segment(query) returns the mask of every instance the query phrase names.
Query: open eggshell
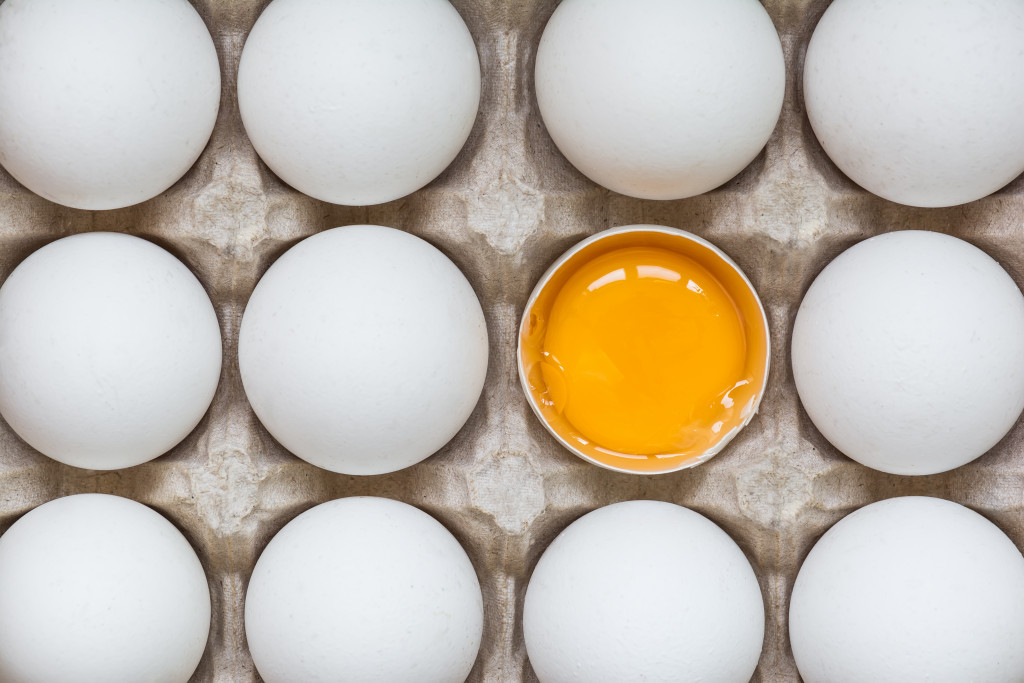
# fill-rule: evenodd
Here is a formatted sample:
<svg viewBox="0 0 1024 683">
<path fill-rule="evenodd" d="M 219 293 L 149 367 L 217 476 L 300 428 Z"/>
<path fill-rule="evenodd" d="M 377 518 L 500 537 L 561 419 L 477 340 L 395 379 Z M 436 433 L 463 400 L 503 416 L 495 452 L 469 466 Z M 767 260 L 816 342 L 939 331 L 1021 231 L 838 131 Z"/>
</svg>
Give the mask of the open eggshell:
<svg viewBox="0 0 1024 683">
<path fill-rule="evenodd" d="M 720 249 L 700 237 L 681 230 L 653 225 L 633 225 L 606 230 L 580 242 L 561 256 L 540 279 L 527 303 L 520 327 L 517 360 L 520 380 L 532 409 L 548 431 L 564 446 L 578 456 L 594 464 L 621 472 L 645 474 L 660 474 L 696 466 L 716 455 L 752 420 L 759 407 L 767 381 L 770 362 L 770 341 L 767 317 L 753 286 L 737 265 Z M 693 449 L 651 457 L 620 453 L 603 447 L 586 438 L 544 397 L 548 390 L 539 370 L 543 351 L 546 318 L 563 285 L 582 264 L 617 249 L 637 246 L 657 247 L 681 253 L 707 269 L 723 286 L 735 303 L 745 332 L 747 352 L 747 374 L 753 390 L 737 415 L 726 417 L 726 428 L 715 434 L 708 425 L 708 438 Z"/>
</svg>

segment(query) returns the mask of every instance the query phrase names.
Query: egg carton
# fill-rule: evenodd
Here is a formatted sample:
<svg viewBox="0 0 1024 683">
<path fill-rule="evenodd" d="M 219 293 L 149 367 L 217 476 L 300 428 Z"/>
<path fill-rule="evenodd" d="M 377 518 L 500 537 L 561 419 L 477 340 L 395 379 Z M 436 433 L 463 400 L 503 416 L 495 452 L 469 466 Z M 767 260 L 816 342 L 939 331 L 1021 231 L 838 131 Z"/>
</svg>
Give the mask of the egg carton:
<svg viewBox="0 0 1024 683">
<path fill-rule="evenodd" d="M 135 207 L 99 213 L 69 209 L 41 200 L 0 171 L 0 278 L 34 250 L 59 237 L 99 229 L 145 236 L 175 254 L 197 274 L 215 303 L 224 339 L 224 367 L 214 404 L 198 428 L 169 454 L 149 463 L 121 471 L 97 472 L 66 467 L 33 451 L 5 425 L 0 425 L 0 533 L 31 508 L 60 496 L 89 492 L 116 494 L 153 506 L 179 527 L 195 548 L 210 579 L 214 616 L 208 648 L 192 680 L 215 683 L 260 681 L 246 647 L 243 619 L 244 595 L 255 561 L 272 536 L 299 513 L 327 500 L 356 495 L 385 496 L 416 505 L 438 518 L 462 543 L 481 576 L 486 622 L 482 647 L 469 681 L 507 682 L 536 681 L 524 648 L 521 619 L 526 583 L 543 550 L 572 520 L 598 507 L 624 500 L 661 499 L 696 509 L 724 528 L 748 554 L 763 589 L 767 615 L 765 646 L 753 681 L 799 681 L 786 634 L 789 594 L 801 562 L 820 535 L 844 515 L 870 502 L 898 495 L 932 495 L 954 500 L 981 512 L 1024 547 L 1024 431 L 1019 424 L 989 454 L 953 472 L 916 478 L 888 475 L 862 467 L 837 452 L 812 426 L 796 395 L 788 353 L 793 320 L 802 296 L 818 272 L 846 247 L 875 234 L 896 229 L 930 229 L 957 235 L 988 251 L 1024 286 L 1024 251 L 1021 247 L 1024 180 L 970 205 L 945 209 L 913 209 L 888 202 L 859 189 L 828 160 L 812 134 L 801 100 L 802 54 L 827 0 L 766 0 L 765 4 L 781 35 L 789 73 L 781 121 L 763 153 L 737 178 L 712 193 L 682 201 L 645 201 L 614 194 L 585 179 L 556 151 L 539 116 L 533 89 L 534 56 L 544 26 L 557 0 L 454 0 L 478 44 L 484 74 L 481 112 L 465 149 L 442 177 L 404 200 L 366 208 L 335 206 L 311 199 L 282 184 L 257 158 L 240 123 L 234 81 L 244 40 L 267 0 L 194 0 L 216 41 L 223 71 L 222 109 L 211 142 L 194 168 L 165 194 Z M 664 224 L 696 233 L 721 247 L 743 268 L 762 297 L 772 327 L 773 369 L 760 414 L 721 455 L 695 469 L 651 477 L 614 473 L 583 462 L 558 445 L 533 416 L 520 387 L 514 360 L 518 323 L 535 282 L 555 258 L 576 242 L 607 227 L 639 223 Z M 259 424 L 247 402 L 238 374 L 238 327 L 248 296 L 271 263 L 297 241 L 324 229 L 361 222 L 389 226 L 421 236 L 449 255 L 473 284 L 487 316 L 491 356 L 483 397 L 462 432 L 436 455 L 411 468 L 385 476 L 353 477 L 322 471 L 288 454 Z"/>
</svg>

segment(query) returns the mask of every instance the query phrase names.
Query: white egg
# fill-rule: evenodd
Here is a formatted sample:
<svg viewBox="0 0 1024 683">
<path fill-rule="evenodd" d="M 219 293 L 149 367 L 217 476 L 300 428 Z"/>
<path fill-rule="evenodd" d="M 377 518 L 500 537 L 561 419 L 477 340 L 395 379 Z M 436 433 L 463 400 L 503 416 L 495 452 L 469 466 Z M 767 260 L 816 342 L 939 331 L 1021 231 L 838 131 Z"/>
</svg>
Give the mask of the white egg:
<svg viewBox="0 0 1024 683">
<path fill-rule="evenodd" d="M 805 683 L 905 683 L 909 681 L 1015 683 L 1024 679 L 1024 558 L 1010 539 L 984 517 L 960 505 L 936 498 L 906 497 L 887 500 L 866 506 L 841 520 L 820 539 L 806 559 L 795 582 L 790 607 L 790 639 L 799 671 Z"/>
<path fill-rule="evenodd" d="M 862 464 L 884 472 L 909 475 L 935 474 L 964 465 L 989 450 L 1011 429 L 1024 408 L 1024 297 L 1008 274 L 992 258 L 967 242 L 939 233 L 906 231 L 883 234 L 853 246 L 828 265 L 814 281 L 798 310 L 793 331 L 792 365 L 799 396 L 813 423 L 836 448 Z"/>
<path fill-rule="evenodd" d="M 704 193 L 726 182 L 743 170 L 764 148 L 780 116 L 785 86 L 785 64 L 779 37 L 763 5 L 753 0 L 563 0 L 551 17 L 541 39 L 536 58 L 536 91 L 542 118 L 555 144 L 573 165 L 592 180 L 616 192 L 645 199 L 679 199 Z"/>
<path fill-rule="evenodd" d="M 284 182 L 312 197 L 337 204 L 366 205 L 385 203 L 411 194 L 438 176 L 456 158 L 474 125 L 480 98 L 480 67 L 474 41 L 458 12 L 445 0 L 274 0 L 264 11 L 250 33 L 243 50 L 238 73 L 238 99 L 245 130 L 260 157 Z"/>
<path fill-rule="evenodd" d="M 347 474 L 385 474 L 414 465 L 434 453 L 460 430 L 477 404 L 487 367 L 487 331 L 479 301 L 460 269 L 430 244 L 406 232 L 376 225 L 356 225 L 323 231 L 291 248 L 264 273 L 246 308 L 239 340 L 239 363 L 248 401 L 267 430 L 296 456 L 318 467 Z"/>
<path fill-rule="evenodd" d="M 0 681 L 12 683 L 187 683 L 205 651 L 210 625 L 211 603 L 205 572 L 188 541 L 167 519 L 140 503 L 110 495 L 88 494 L 65 497 L 39 506 L 17 521 L 0 539 Z"/>
<path fill-rule="evenodd" d="M 1024 100 L 1024 4 L 1018 0 L 835 0 L 823 15 L 808 46 L 804 68 L 804 97 L 812 128 L 830 158 L 856 183 L 881 197 L 904 204 L 927 207 L 951 206 L 977 200 L 998 190 L 1024 171 L 1024 126 L 1020 125 Z"/>
<path fill-rule="evenodd" d="M 256 563 L 246 597 L 245 620 L 248 645 L 261 678 L 268 683 L 331 683 L 339 681 L 374 683 L 462 683 L 473 668 L 482 636 L 484 603 L 475 570 L 459 542 L 434 518 L 409 505 L 388 499 L 363 497 L 338 500 L 319 505 L 293 519 L 271 541 Z"/>
<path fill-rule="evenodd" d="M 666 502 L 633 501 L 606 506 L 584 516 L 567 527 L 544 552 L 529 582 L 524 609 L 524 634 L 530 662 L 541 683 L 621 683 L 629 681 L 748 683 L 757 665 L 764 637 L 765 612 L 758 581 L 743 552 L 724 531 L 700 514 Z"/>
<path fill-rule="evenodd" d="M 422 239 L 391 228 L 364 225 L 332 229 L 306 239 L 286 252 L 260 280 L 245 310 L 239 338 L 239 361 L 243 384 L 252 408 L 269 432 L 291 452 L 314 465 L 338 473 L 365 475 L 388 473 L 416 464 L 444 446 L 461 428 L 474 409 L 482 390 L 488 362 L 488 341 L 484 315 L 474 291 L 459 269 L 441 252 Z"/>
<path fill-rule="evenodd" d="M 220 98 L 220 69 L 214 43 L 201 17 L 186 0 L 6 0 L 0 7 L 0 162 L 19 182 L 48 200 L 79 209 L 115 209 L 145 201 L 167 190 L 192 167 L 209 140 L 218 113 Z"/>
<path fill-rule="evenodd" d="M 71 466 L 100 470 L 131 467 L 160 456 L 181 441 L 197 426 L 209 407 L 219 382 L 222 352 L 219 322 L 204 288 L 186 266 L 157 245 L 130 235 L 98 232 L 62 238 L 36 251 L 15 269 L 0 289 L 0 414 L 27 443 L 49 457 Z"/>
</svg>

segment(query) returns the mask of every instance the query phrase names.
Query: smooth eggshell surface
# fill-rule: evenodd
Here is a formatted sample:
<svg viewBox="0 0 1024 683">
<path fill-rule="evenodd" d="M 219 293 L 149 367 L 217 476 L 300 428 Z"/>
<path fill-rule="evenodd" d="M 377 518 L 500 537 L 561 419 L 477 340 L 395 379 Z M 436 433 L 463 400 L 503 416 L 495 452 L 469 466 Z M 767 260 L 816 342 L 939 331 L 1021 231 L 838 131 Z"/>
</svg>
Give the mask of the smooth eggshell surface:
<svg viewBox="0 0 1024 683">
<path fill-rule="evenodd" d="M 482 391 L 488 360 L 487 330 L 480 303 L 463 274 L 444 254 L 422 239 L 394 229 L 377 226 L 350 226 L 322 232 L 299 243 L 275 262 L 259 282 L 245 310 L 239 338 L 239 361 L 244 388 L 255 413 L 273 436 L 295 455 L 324 469 L 347 474 L 379 474 L 399 470 L 423 460 L 446 444 L 468 419 Z"/>
<path fill-rule="evenodd" d="M 785 65 L 779 37 L 765 8 L 756 0 L 563 0 L 544 29 L 536 60 L 536 91 L 544 124 L 558 148 L 578 170 L 599 184 L 620 193 L 646 199 L 678 199 L 704 193 L 730 180 L 747 166 L 764 148 L 780 115 L 785 86 Z"/>
<path fill-rule="evenodd" d="M 19 182 L 48 200 L 79 209 L 115 209 L 148 200 L 169 188 L 191 168 L 210 139 L 220 104 L 220 68 L 213 40 L 196 10 L 185 0 L 6 0 L 0 7 L 0 162 Z"/>
<path fill-rule="evenodd" d="M 0 289 L 0 414 L 28 444 L 55 460 L 77 467 L 100 470 L 130 467 L 160 456 L 185 438 L 199 423 L 211 403 L 219 381 L 222 351 L 219 322 L 204 288 L 184 264 L 153 243 L 130 235 L 100 232 L 80 234 L 55 241 L 33 253 L 15 269 Z"/>
<path fill-rule="evenodd" d="M 58 499 L 31 510 L 0 537 L 0 681 L 17 683 L 187 683 L 205 651 L 212 608 L 205 572 L 189 542 L 169 521 L 146 506 L 124 498 L 97 494 L 83 494 Z"/>
<path fill-rule="evenodd" d="M 813 282 L 798 311 L 793 331 L 792 360 L 795 381 L 802 403 L 814 424 L 835 447 L 858 462 L 884 472 L 909 475 L 937 474 L 963 465 L 988 451 L 1011 429 L 1024 408 L 1024 297 L 1010 276 L 991 257 L 965 241 L 939 233 L 906 231 L 882 234 L 853 246 L 828 265 Z"/>
<path fill-rule="evenodd" d="M 818 541 L 804 563 L 794 585 L 790 610 L 790 635 L 798 669 L 805 683 L 905 683 L 909 681 L 1015 683 L 1024 678 L 1024 559 L 1011 540 L 987 519 L 963 506 L 937 498 L 907 497 L 884 500 L 856 511 L 837 523 Z"/>
<path fill-rule="evenodd" d="M 257 562 L 246 596 L 245 618 L 247 641 L 258 671 L 265 683 L 335 683 L 462 683 L 472 670 L 482 636 L 483 610 L 481 591 L 473 566 L 457 540 L 436 519 L 405 503 L 379 498 L 348 498 L 322 504 L 294 518 L 273 538 Z"/>
<path fill-rule="evenodd" d="M 524 609 L 524 635 L 531 665 L 542 683 L 619 683 L 635 681 L 715 681 L 719 683 L 748 683 L 759 660 L 764 635 L 765 613 L 758 581 L 744 553 L 723 530 L 696 512 L 665 502 L 635 501 L 610 505 L 585 515 L 566 528 L 544 552 L 529 582 Z"/>
<path fill-rule="evenodd" d="M 804 68 L 804 97 L 812 128 L 829 157 L 855 182 L 879 196 L 903 204 L 926 207 L 950 206 L 977 200 L 998 190 L 1024 171 L 1024 126 L 1020 124 L 1024 101 L 1024 4 L 1018 0 L 835 0 L 822 17 L 809 43 Z"/>
<path fill-rule="evenodd" d="M 248 36 L 238 70 L 238 99 L 245 130 L 261 158 L 284 182 L 312 197 L 337 204 L 370 205 L 392 201 L 416 191 L 438 176 L 457 156 L 474 125 L 480 98 L 480 66 L 474 41 L 460 15 L 447 0 L 274 0 L 265 10 Z"/>
</svg>

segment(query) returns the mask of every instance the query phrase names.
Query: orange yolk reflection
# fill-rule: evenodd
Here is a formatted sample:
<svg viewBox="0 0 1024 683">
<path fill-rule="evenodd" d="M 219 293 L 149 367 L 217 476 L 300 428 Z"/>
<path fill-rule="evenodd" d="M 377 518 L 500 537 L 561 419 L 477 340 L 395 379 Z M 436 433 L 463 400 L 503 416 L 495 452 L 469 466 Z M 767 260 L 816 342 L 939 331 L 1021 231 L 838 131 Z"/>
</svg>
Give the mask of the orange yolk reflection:
<svg viewBox="0 0 1024 683">
<path fill-rule="evenodd" d="M 604 253 L 579 265 L 548 298 L 546 311 L 536 305 L 531 313 L 530 334 L 524 334 L 523 351 L 529 383 L 545 417 L 563 437 L 598 460 L 629 469 L 653 471 L 666 466 L 665 458 L 688 459 L 703 456 L 752 412 L 764 375 L 758 376 L 758 364 L 764 364 L 765 349 L 754 349 L 753 360 L 743 312 L 722 282 L 704 266 L 680 252 L 655 246 L 631 246 Z"/>
</svg>

